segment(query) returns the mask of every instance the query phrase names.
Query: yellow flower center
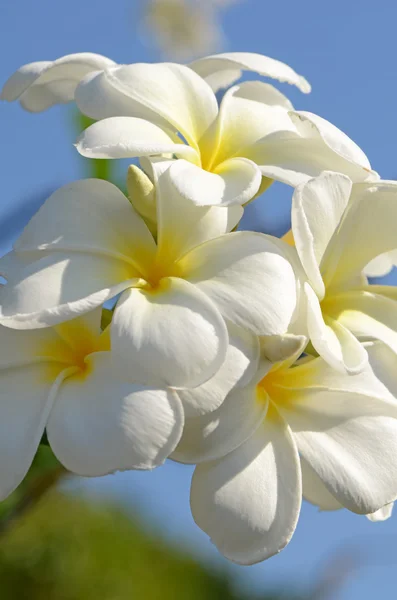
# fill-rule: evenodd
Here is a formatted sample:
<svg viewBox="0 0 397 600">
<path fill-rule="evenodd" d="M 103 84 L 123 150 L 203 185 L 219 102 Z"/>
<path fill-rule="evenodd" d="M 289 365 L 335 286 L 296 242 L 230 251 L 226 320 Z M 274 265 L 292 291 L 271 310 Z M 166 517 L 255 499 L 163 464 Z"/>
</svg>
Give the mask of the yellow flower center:
<svg viewBox="0 0 397 600">
<path fill-rule="evenodd" d="M 40 343 L 35 351 L 37 356 L 48 360 L 48 366 L 46 370 L 45 379 L 52 382 L 58 376 L 60 372 L 68 368 L 74 368 L 73 376 L 85 378 L 89 375 L 91 368 L 90 355 L 95 352 L 110 350 L 110 331 L 108 327 L 102 334 L 94 334 L 84 321 L 84 316 L 53 327 L 57 335 L 50 341 Z"/>
</svg>

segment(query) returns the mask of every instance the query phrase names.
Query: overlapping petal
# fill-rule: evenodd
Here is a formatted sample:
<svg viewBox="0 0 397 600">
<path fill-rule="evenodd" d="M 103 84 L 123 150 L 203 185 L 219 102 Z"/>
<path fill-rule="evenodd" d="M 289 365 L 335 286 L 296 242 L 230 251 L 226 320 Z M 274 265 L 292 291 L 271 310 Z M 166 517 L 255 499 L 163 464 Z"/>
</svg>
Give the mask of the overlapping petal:
<svg viewBox="0 0 397 600">
<path fill-rule="evenodd" d="M 365 349 L 357 339 L 339 320 L 333 319 L 327 315 L 323 315 L 321 307 L 317 297 L 312 288 L 307 283 L 304 285 L 307 307 L 306 320 L 307 318 L 307 329 L 313 346 L 324 360 L 334 368 L 352 374 L 360 372 L 367 362 L 367 354 Z"/>
<path fill-rule="evenodd" d="M 177 160 L 171 168 L 171 176 L 174 184 L 179 193 L 188 201 L 192 201 L 199 206 L 211 205 L 228 206 L 235 204 L 243 205 L 251 199 L 257 192 L 260 186 L 262 178 L 261 172 L 255 163 L 245 158 L 232 158 L 223 162 L 215 168 L 213 172 L 207 171 L 185 160 Z"/>
<path fill-rule="evenodd" d="M 157 243 L 159 256 L 177 259 L 190 250 L 204 242 L 229 232 L 237 225 L 243 214 L 243 209 L 239 204 L 228 207 L 204 206 L 197 206 L 189 199 L 182 196 L 174 185 L 173 168 L 179 169 L 182 164 L 190 164 L 183 161 L 174 161 L 155 159 L 150 162 L 152 178 L 156 183 L 157 233 Z"/>
<path fill-rule="evenodd" d="M 173 278 L 163 278 L 155 290 L 131 289 L 123 293 L 118 303 L 114 314 L 111 331 L 113 356 L 120 375 L 124 380 L 151 385 L 181 387 L 194 387 L 203 383 L 212 377 L 218 371 L 225 359 L 228 342 L 227 329 L 221 314 L 207 296 L 196 287 L 181 279 Z"/>
<path fill-rule="evenodd" d="M 161 126 L 168 123 L 168 127 L 180 132 L 192 147 L 196 147 L 197 142 L 216 117 L 218 112 L 216 97 L 207 83 L 189 68 L 182 65 L 170 63 L 148 64 L 141 63 L 112 68 L 91 77 L 87 77 L 79 86 L 76 92 L 76 102 L 82 112 L 98 119 L 114 116 L 132 116 L 149 120 Z M 127 110 L 123 112 L 123 105 Z"/>
<path fill-rule="evenodd" d="M 342 218 L 350 197 L 352 186 L 351 180 L 345 176 L 326 172 L 305 184 L 298 186 L 294 192 L 291 212 L 293 238 L 299 257 L 312 286 L 320 298 L 324 297 L 325 289 L 320 269 L 322 259 L 330 241 Z"/>
<path fill-rule="evenodd" d="M 281 407 L 282 414 L 291 427 L 300 453 L 324 484 L 330 493 L 344 506 L 350 510 L 362 514 L 372 513 L 395 499 L 397 492 L 395 462 L 393 458 L 397 449 L 397 407 L 395 400 L 387 401 L 375 396 L 357 394 L 349 390 L 349 378 L 345 378 L 344 388 L 336 391 L 331 389 L 302 390 L 291 395 L 291 402 Z"/>
<path fill-rule="evenodd" d="M 135 384 L 123 383 L 115 377 L 110 363 L 109 352 L 98 352 L 90 355 L 86 360 L 87 373 L 82 373 L 69 377 L 58 392 L 49 420 L 47 428 L 48 439 L 55 454 L 65 467 L 75 473 L 86 476 L 100 476 L 116 470 L 135 469 L 149 469 L 161 465 L 175 447 L 181 435 L 183 424 L 183 410 L 176 393 L 170 390 L 143 387 Z"/>
<path fill-rule="evenodd" d="M 48 199 L 31 220 L 15 244 L 15 250 L 19 253 L 39 250 L 52 251 L 89 253 L 118 259 L 134 272 L 144 271 L 147 264 L 153 261 L 156 250 L 156 244 L 150 232 L 142 219 L 135 211 L 128 200 L 116 186 L 106 181 L 97 179 L 87 179 L 71 183 L 59 189 Z"/>
<path fill-rule="evenodd" d="M 80 136 L 76 144 L 76 148 L 81 155 L 88 158 L 111 159 L 151 156 L 174 153 L 179 155 L 189 157 L 195 162 L 199 160 L 196 150 L 185 144 L 171 131 L 167 131 L 150 121 L 139 118 L 124 116 L 116 116 L 101 120 L 88 127 Z"/>
<path fill-rule="evenodd" d="M 351 178 L 353 182 L 373 181 L 379 178 L 377 174 L 371 170 L 367 157 L 352 140 L 336 127 L 324 119 L 311 113 L 303 112 L 290 112 L 289 115 L 297 131 L 276 131 L 258 141 L 245 155 L 259 165 L 263 175 L 295 187 L 313 177 L 319 176 L 322 171 L 327 170 L 342 173 Z"/>
<path fill-rule="evenodd" d="M 23 108 L 31 112 L 41 112 L 56 104 L 69 102 L 73 100 L 77 85 L 87 74 L 114 66 L 114 61 L 102 55 L 91 53 L 79 53 L 64 56 L 54 61 L 43 61 L 26 64 L 16 71 L 8 80 L 3 87 L 0 98 L 9 102 L 19 100 Z"/>
<path fill-rule="evenodd" d="M 295 276 L 290 263 L 283 255 L 278 245 L 272 242 L 272 238 L 264 235 L 250 232 L 237 232 L 210 241 L 192 250 L 177 263 L 188 280 L 195 284 L 208 295 L 227 319 L 258 334 L 267 335 L 284 333 L 287 329 L 296 306 L 296 285 Z"/>
<path fill-rule="evenodd" d="M 191 505 L 193 517 L 200 528 L 205 531 L 222 554 L 234 562 L 245 565 L 257 563 L 279 552 L 290 540 L 295 529 L 300 510 L 302 490 L 298 451 L 289 428 L 273 407 L 272 413 L 245 443 L 222 459 L 206 463 L 197 467 L 193 476 L 191 494 Z"/>
<path fill-rule="evenodd" d="M 48 364 L 35 364 L 0 370 L 0 500 L 5 499 L 19 484 L 26 474 L 32 462 L 44 431 L 49 413 L 53 404 L 55 393 L 64 376 L 62 373 L 55 382 L 49 377 Z"/>
<path fill-rule="evenodd" d="M 181 440 L 172 457 L 178 461 L 191 464 L 208 462 L 225 456 L 236 449 L 249 438 L 262 423 L 267 413 L 267 404 L 258 401 L 256 395 L 255 384 L 242 388 L 236 386 L 217 409 L 210 413 L 197 416 L 187 416 L 183 433 Z"/>
<path fill-rule="evenodd" d="M 397 248 L 397 238 L 395 224 L 397 213 L 397 183 L 390 181 L 381 181 L 367 184 L 355 185 L 349 207 L 337 232 L 332 239 L 328 253 L 328 257 L 323 266 L 325 274 L 326 282 L 330 288 L 337 288 L 347 283 L 375 257 L 386 252 Z"/>
<path fill-rule="evenodd" d="M 227 322 L 229 341 L 225 361 L 215 375 L 205 383 L 192 389 L 179 390 L 178 394 L 183 404 L 185 417 L 195 417 L 213 411 L 219 407 L 229 393 L 236 387 L 240 388 L 248 384 L 256 373 L 259 357 L 259 344 L 256 336 L 247 331 Z"/>
<path fill-rule="evenodd" d="M 268 77 L 297 86 L 304 93 L 310 93 L 311 87 L 305 78 L 299 75 L 290 67 L 280 61 L 256 53 L 230 52 L 204 57 L 193 62 L 188 66 L 208 81 L 216 92 L 220 87 L 227 87 L 236 81 L 241 75 L 241 71 L 245 70 L 254 72 L 266 77 Z"/>
<path fill-rule="evenodd" d="M 55 252 L 28 263 L 9 275 L 8 282 L 1 291 L 0 323 L 16 329 L 26 329 L 46 327 L 69 320 L 94 309 L 135 283 L 134 272 L 128 264 L 113 258 L 91 254 Z"/>
</svg>

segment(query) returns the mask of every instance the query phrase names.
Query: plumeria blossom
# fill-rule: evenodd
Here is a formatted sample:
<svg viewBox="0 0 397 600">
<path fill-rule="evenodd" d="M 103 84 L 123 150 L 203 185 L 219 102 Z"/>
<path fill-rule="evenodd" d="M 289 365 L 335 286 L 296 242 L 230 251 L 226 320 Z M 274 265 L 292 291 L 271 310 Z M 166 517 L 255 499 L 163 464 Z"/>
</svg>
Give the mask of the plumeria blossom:
<svg viewBox="0 0 397 600">
<path fill-rule="evenodd" d="M 321 117 L 305 112 L 294 111 L 291 102 L 273 86 L 259 81 L 243 83 L 227 90 L 219 107 L 214 93 L 204 79 L 185 66 L 168 63 L 155 64 L 137 64 L 112 68 L 87 76 L 76 89 L 76 102 L 82 112 L 99 121 L 86 129 L 77 142 L 76 148 L 85 157 L 110 159 L 164 155 L 177 157 L 169 173 L 180 194 L 198 205 L 218 205 L 245 204 L 275 179 L 294 186 L 328 169 L 346 173 L 355 181 L 378 179 L 378 175 L 372 171 L 366 155 L 345 134 Z"/>
<path fill-rule="evenodd" d="M 307 357 L 292 365 L 305 345 L 305 339 L 289 335 L 282 338 L 280 356 L 293 352 L 291 357 L 275 364 L 267 360 L 269 340 L 261 339 L 262 351 L 255 375 L 246 387 L 236 387 L 216 410 L 206 415 L 187 418 L 181 441 L 172 457 L 180 462 L 199 463 L 192 478 L 191 505 L 194 520 L 210 537 L 221 553 L 234 562 L 245 565 L 260 562 L 280 551 L 290 540 L 297 524 L 303 495 L 321 505 L 326 497 L 328 501 L 360 514 L 374 513 L 393 501 L 397 494 L 397 467 L 395 459 L 397 448 L 397 403 L 387 384 L 377 377 L 383 368 L 384 358 L 380 354 L 386 353 L 395 370 L 397 366 L 397 356 L 379 342 L 367 344 L 370 361 L 360 375 L 348 376 L 333 369 L 320 357 Z M 273 356 L 277 341 L 273 337 L 270 341 Z"/>
<path fill-rule="evenodd" d="M 115 376 L 111 365 L 109 330 L 100 331 L 101 309 L 97 309 L 84 316 L 50 328 L 25 331 L 18 331 L 0 326 L 0 499 L 7 497 L 21 482 L 29 468 L 45 429 L 53 452 L 68 470 L 83 476 L 100 476 L 116 470 L 135 469 L 151 469 L 161 464 L 175 447 L 181 435 L 184 417 L 181 403 L 175 391 L 122 382 Z"/>
<path fill-rule="evenodd" d="M 67 185 L 53 194 L 34 217 L 0 267 L 8 282 L 3 291 L 0 323 L 17 329 L 46 327 L 74 318 L 119 295 L 111 324 L 112 352 L 122 377 L 142 384 L 193 387 L 203 384 L 217 372 L 224 362 L 228 345 L 228 335 L 225 319 L 258 333 L 271 334 L 285 333 L 296 307 L 296 281 L 292 267 L 279 248 L 276 239 L 258 233 L 242 232 L 224 234 L 234 228 L 241 216 L 241 207 L 197 207 L 179 196 L 172 185 L 166 160 L 156 163 L 157 242 L 125 196 L 113 184 L 100 180 L 84 180 Z"/>
<path fill-rule="evenodd" d="M 334 368 L 356 374 L 366 365 L 367 352 L 359 340 L 363 338 L 379 339 L 397 353 L 397 291 L 395 287 L 369 284 L 362 270 L 374 258 L 397 247 L 397 235 L 395 225 L 397 213 L 397 182 L 383 181 L 351 185 L 350 179 L 340 174 L 326 172 L 294 190 L 292 210 L 292 236 L 304 273 L 301 298 L 301 317 L 294 326 L 294 330 L 309 336 L 316 351 Z"/>
</svg>

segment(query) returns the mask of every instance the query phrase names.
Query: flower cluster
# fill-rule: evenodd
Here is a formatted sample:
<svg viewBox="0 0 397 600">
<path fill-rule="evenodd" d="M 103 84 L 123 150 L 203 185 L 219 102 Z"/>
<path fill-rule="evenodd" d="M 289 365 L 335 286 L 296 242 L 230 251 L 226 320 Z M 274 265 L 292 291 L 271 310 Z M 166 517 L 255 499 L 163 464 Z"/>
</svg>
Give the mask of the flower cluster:
<svg viewBox="0 0 397 600">
<path fill-rule="evenodd" d="M 397 288 L 369 283 L 367 275 L 389 271 L 396 258 L 397 182 L 381 180 L 360 148 L 334 125 L 314 114 L 295 110 L 289 100 L 272 85 L 259 80 L 235 84 L 244 69 L 297 86 L 304 93 L 311 91 L 307 80 L 279 61 L 246 52 L 208 56 L 187 66 L 173 63 L 119 65 L 100 55 L 79 54 L 23 66 L 5 84 L 1 98 L 20 102 L 24 109 L 37 113 L 57 103 L 75 101 L 81 112 L 97 121 L 83 132 L 75 147 L 83 156 L 102 159 L 139 158 L 126 172 L 128 199 L 113 183 L 92 179 L 74 182 L 56 191 L 33 217 L 9 253 L 0 260 L 0 272 L 7 282 L 1 289 L 0 326 L 0 494 L 3 499 L 23 480 L 44 432 L 56 456 L 69 471 L 86 476 L 99 476 L 118 470 L 155 468 L 168 458 L 196 465 L 190 494 L 193 518 L 226 557 L 240 564 L 253 564 L 278 552 L 292 539 L 303 498 L 325 510 L 345 508 L 374 520 L 388 518 L 397 493 Z M 275 179 L 293 187 L 291 231 L 283 238 L 237 229 L 245 206 L 268 188 Z M 219 106 L 215 92 L 227 87 Z"/>
</svg>

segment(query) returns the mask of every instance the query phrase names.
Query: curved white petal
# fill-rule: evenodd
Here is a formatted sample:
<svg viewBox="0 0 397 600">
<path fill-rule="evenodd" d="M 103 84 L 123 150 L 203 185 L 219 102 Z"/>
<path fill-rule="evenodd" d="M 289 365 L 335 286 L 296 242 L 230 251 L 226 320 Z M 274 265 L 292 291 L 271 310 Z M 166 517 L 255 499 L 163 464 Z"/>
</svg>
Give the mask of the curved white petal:
<svg viewBox="0 0 397 600">
<path fill-rule="evenodd" d="M 213 377 L 205 383 L 193 389 L 185 389 L 178 392 L 184 408 L 185 416 L 190 417 L 201 415 L 213 411 L 219 407 L 229 393 L 236 386 L 240 388 L 248 384 L 256 373 L 259 359 L 259 345 L 258 338 L 248 331 L 238 327 L 229 322 L 227 326 L 229 337 L 229 342 L 224 363 Z"/>
<path fill-rule="evenodd" d="M 296 306 L 296 285 L 294 272 L 289 262 L 283 255 L 277 244 L 273 242 L 271 236 L 250 232 L 237 232 L 209 241 L 194 249 L 181 259 L 179 265 L 186 278 L 194 283 L 212 299 L 226 318 L 236 324 L 249 329 L 260 335 L 270 335 L 284 333 L 287 329 Z"/>
<path fill-rule="evenodd" d="M 381 277 L 390 273 L 395 266 L 397 266 L 397 251 L 395 250 L 378 256 L 370 261 L 365 267 L 363 271 L 367 277 Z"/>
<path fill-rule="evenodd" d="M 186 416 L 185 424 L 181 440 L 171 458 L 180 462 L 193 464 L 211 461 L 225 456 L 237 448 L 251 436 L 257 427 L 261 425 L 267 413 L 267 402 L 258 400 L 255 383 L 242 388 L 235 387 L 216 410 L 210 413 L 193 416 Z"/>
<path fill-rule="evenodd" d="M 228 342 L 227 330 L 223 319 L 213 303 L 196 287 L 181 279 L 169 277 L 162 279 L 154 290 L 136 288 L 124 292 L 116 307 L 111 328 L 112 350 L 114 361 L 123 379 L 146 385 L 181 387 L 194 387 L 203 383 L 212 377 L 224 363 Z"/>
<path fill-rule="evenodd" d="M 338 321 L 328 316 L 328 313 L 323 314 L 318 298 L 312 288 L 306 282 L 304 288 L 307 305 L 307 311 L 306 316 L 308 333 L 313 346 L 326 362 L 334 368 L 341 371 L 352 374 L 358 373 L 363 369 L 367 362 L 367 354 L 365 349 L 352 333 Z"/>
<path fill-rule="evenodd" d="M 205 206 L 197 206 L 187 198 L 183 197 L 178 191 L 172 181 L 170 167 L 186 161 L 171 161 L 158 159 L 150 162 L 153 178 L 156 183 L 157 224 L 157 243 L 159 256 L 164 256 L 168 260 L 176 260 L 191 249 L 204 242 L 229 232 L 237 225 L 243 214 L 243 208 L 237 204 L 229 207 Z"/>
<path fill-rule="evenodd" d="M 176 393 L 170 390 L 147 388 L 134 384 L 121 382 L 116 378 L 110 363 L 110 355 L 107 351 L 92 354 L 86 358 L 87 373 L 78 373 L 66 379 L 58 393 L 48 422 L 47 433 L 50 444 L 57 457 L 68 470 L 83 476 L 100 476 L 117 470 L 136 469 L 150 469 L 162 464 L 178 443 L 183 428 L 183 410 Z"/>
<path fill-rule="evenodd" d="M 351 331 L 355 336 L 369 337 L 380 340 L 389 346 L 393 351 L 397 353 L 397 300 L 385 297 L 380 294 L 373 294 L 370 286 L 363 290 L 347 292 L 338 296 L 332 297 L 327 305 L 327 312 L 342 325 Z"/>
<path fill-rule="evenodd" d="M 199 465 L 194 472 L 191 491 L 191 505 L 193 517 L 198 526 L 208 534 L 220 552 L 227 558 L 239 564 L 248 565 L 262 561 L 277 553 L 288 544 L 294 532 L 299 515 L 301 503 L 301 476 L 298 452 L 288 427 L 273 408 L 273 415 L 265 421 L 244 444 L 220 460 Z"/>
<path fill-rule="evenodd" d="M 64 373 L 58 376 L 55 382 L 50 376 L 51 372 L 45 363 L 3 370 L 0 370 L 0 500 L 6 498 L 21 482 L 29 469 L 44 431 L 58 385 L 62 380 Z"/>
<path fill-rule="evenodd" d="M 20 367 L 40 362 L 46 362 L 53 359 L 51 349 L 62 343 L 57 333 L 54 328 L 49 328 L 37 330 L 28 330 L 20 331 L 6 327 L 0 326 L 0 370 L 15 367 Z"/>
<path fill-rule="evenodd" d="M 358 273 L 363 270 L 370 260 L 388 251 L 397 249 L 397 240 L 396 229 L 394 225 L 397 217 L 397 182 L 381 181 L 372 183 L 356 185 L 353 188 L 350 204 L 337 233 L 332 240 L 328 252 L 328 257 L 324 264 L 324 278 L 330 287 L 336 288 L 349 281 Z"/>
<path fill-rule="evenodd" d="M 293 107 L 287 98 L 271 85 L 257 81 L 249 81 L 234 87 L 227 91 L 223 98 L 220 106 L 218 118 L 200 141 L 200 148 L 203 166 L 209 169 L 229 158 L 245 156 L 245 151 L 262 138 L 274 131 L 295 129 L 288 113 Z"/>
<path fill-rule="evenodd" d="M 394 504 L 394 502 L 393 502 L 386 505 L 373 513 L 366 515 L 367 519 L 373 522 L 381 522 L 386 520 L 390 518 L 392 515 Z"/>
<path fill-rule="evenodd" d="M 7 284 L 2 289 L 0 311 L 0 324 L 17 329 L 30 329 L 46 327 L 68 320 L 94 309 L 130 286 L 136 281 L 131 274 L 131 266 L 112 258 L 90 254 L 72 253 L 66 255 L 61 252 L 54 252 L 11 273 Z"/>
<path fill-rule="evenodd" d="M 216 90 L 219 87 L 225 87 L 231 84 L 239 78 L 242 70 L 252 71 L 266 77 L 270 77 L 279 81 L 288 83 L 296 86 L 304 93 L 310 93 L 311 87 L 305 78 L 299 75 L 289 66 L 279 61 L 260 54 L 252 53 L 232 52 L 213 55 L 202 58 L 190 63 L 190 68 L 205 78 L 212 77 L 212 84 Z M 218 75 L 223 77 L 220 81 L 221 85 L 217 86 L 213 76 Z"/>
<path fill-rule="evenodd" d="M 37 250 L 77 251 L 117 258 L 132 263 L 138 270 L 141 264 L 143 269 L 148 262 L 152 261 L 156 252 L 156 245 L 152 236 L 143 220 L 136 212 L 122 192 L 114 185 L 106 181 L 97 179 L 87 179 L 74 182 L 64 186 L 51 195 L 28 224 L 14 246 L 17 252 L 27 252 Z"/>
<path fill-rule="evenodd" d="M 397 449 L 397 405 L 394 399 L 390 402 L 377 397 L 355 393 L 349 390 L 349 381 L 350 377 L 346 377 L 346 389 L 337 391 L 324 389 L 302 390 L 292 395 L 289 403 L 280 407 L 282 414 L 292 429 L 300 453 L 322 481 L 331 494 L 344 506 L 355 513 L 366 514 L 374 512 L 397 497 L 397 465 L 394 459 Z"/>
<path fill-rule="evenodd" d="M 24 65 L 11 76 L 5 84 L 0 95 L 0 99 L 11 102 L 19 99 L 22 106 L 27 110 L 33 112 L 41 112 L 56 104 L 69 102 L 73 100 L 76 87 L 81 80 L 90 72 L 101 70 L 115 65 L 114 61 L 102 55 L 91 53 L 78 53 L 64 56 L 54 61 L 41 61 Z"/>
<path fill-rule="evenodd" d="M 337 172 L 347 175 L 354 182 L 375 181 L 380 177 L 371 169 L 367 158 L 357 145 L 341 131 L 329 122 L 314 114 L 303 112 L 290 112 L 289 115 L 297 131 L 276 131 L 257 142 L 245 155 L 259 165 L 263 175 L 283 182 L 294 187 L 305 182 L 312 177 L 317 177 L 324 170 Z"/>
<path fill-rule="evenodd" d="M 267 361 L 274 363 L 282 362 L 284 368 L 288 360 L 292 365 L 303 352 L 308 341 L 306 337 L 302 335 L 295 335 L 288 333 L 283 335 L 263 336 L 259 338 L 262 357 Z"/>
<path fill-rule="evenodd" d="M 218 112 L 216 97 L 207 83 L 199 76 L 186 66 L 170 63 L 147 64 L 142 63 L 115 67 L 93 77 L 89 77 L 81 83 L 76 91 L 76 101 L 81 111 L 95 118 L 103 118 L 109 116 L 132 116 L 146 119 L 159 124 L 168 123 L 168 126 L 181 133 L 190 145 L 194 146 L 216 117 Z"/>
<path fill-rule="evenodd" d="M 331 172 L 324 172 L 320 176 L 297 187 L 293 195 L 291 216 L 293 237 L 298 254 L 311 284 L 319 297 L 324 297 L 325 289 L 320 270 L 321 262 L 328 245 L 342 218 L 350 197 L 352 186 L 351 180 L 343 175 Z"/>
<path fill-rule="evenodd" d="M 224 206 L 235 204 L 244 204 L 253 198 L 259 189 L 262 179 L 261 171 L 253 162 L 244 158 L 232 158 L 223 162 L 212 172 L 207 171 L 183 159 L 175 161 L 170 170 L 170 177 L 179 194 L 188 200 L 199 206 L 213 205 Z"/>
<path fill-rule="evenodd" d="M 194 149 L 180 141 L 170 132 L 168 133 L 154 123 L 140 118 L 125 116 L 117 116 L 101 120 L 88 127 L 79 137 L 76 144 L 76 148 L 81 155 L 89 158 L 110 159 L 151 156 L 176 153 L 197 160 L 197 154 Z"/>
<path fill-rule="evenodd" d="M 326 487 L 320 478 L 305 459 L 301 456 L 302 486 L 302 493 L 305 500 L 316 506 L 321 510 L 326 511 L 335 511 L 344 507 L 335 498 Z"/>
</svg>

